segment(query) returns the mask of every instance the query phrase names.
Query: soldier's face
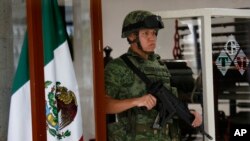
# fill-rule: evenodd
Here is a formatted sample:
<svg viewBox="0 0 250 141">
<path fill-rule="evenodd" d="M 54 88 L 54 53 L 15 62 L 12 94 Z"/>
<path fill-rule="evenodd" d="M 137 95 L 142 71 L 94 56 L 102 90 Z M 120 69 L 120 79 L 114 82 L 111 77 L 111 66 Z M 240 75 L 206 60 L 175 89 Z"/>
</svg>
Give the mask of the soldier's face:
<svg viewBox="0 0 250 141">
<path fill-rule="evenodd" d="M 139 39 L 141 43 L 141 45 L 144 51 L 151 52 L 153 52 L 155 50 L 156 46 L 157 35 L 157 31 L 154 29 L 142 29 L 140 30 L 139 31 Z"/>
</svg>

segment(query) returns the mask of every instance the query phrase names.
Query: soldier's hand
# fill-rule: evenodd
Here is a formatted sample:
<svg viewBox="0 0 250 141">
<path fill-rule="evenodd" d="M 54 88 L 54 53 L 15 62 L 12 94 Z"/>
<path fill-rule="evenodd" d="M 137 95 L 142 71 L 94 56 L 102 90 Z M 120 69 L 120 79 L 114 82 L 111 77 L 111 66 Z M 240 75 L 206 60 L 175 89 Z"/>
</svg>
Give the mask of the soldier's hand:
<svg viewBox="0 0 250 141">
<path fill-rule="evenodd" d="M 156 98 L 150 94 L 145 95 L 143 96 L 138 98 L 137 101 L 138 99 L 137 103 L 137 107 L 144 107 L 144 106 L 148 109 L 146 110 L 151 110 L 152 108 L 156 106 L 156 102 L 157 102 Z"/>
<path fill-rule="evenodd" d="M 199 127 L 202 123 L 202 116 L 196 111 L 190 111 L 194 116 L 195 117 L 193 123 L 192 121 L 192 126 L 195 127 Z"/>
</svg>

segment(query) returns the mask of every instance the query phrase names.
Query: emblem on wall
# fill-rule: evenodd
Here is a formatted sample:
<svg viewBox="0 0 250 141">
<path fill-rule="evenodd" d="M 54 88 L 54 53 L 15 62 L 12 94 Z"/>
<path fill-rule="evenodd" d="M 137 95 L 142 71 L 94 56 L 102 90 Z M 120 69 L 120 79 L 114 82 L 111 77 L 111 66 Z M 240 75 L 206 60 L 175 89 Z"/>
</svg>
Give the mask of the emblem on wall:
<svg viewBox="0 0 250 141">
<path fill-rule="evenodd" d="M 220 51 L 220 53 L 215 62 L 216 64 L 216 65 L 222 74 L 224 76 L 231 67 L 232 69 L 232 67 L 237 69 L 242 76 L 246 70 L 249 63 L 249 60 L 243 51 L 240 47 L 240 46 L 233 35 L 230 35 L 228 38 L 228 40 L 224 47 L 224 49 Z"/>
</svg>

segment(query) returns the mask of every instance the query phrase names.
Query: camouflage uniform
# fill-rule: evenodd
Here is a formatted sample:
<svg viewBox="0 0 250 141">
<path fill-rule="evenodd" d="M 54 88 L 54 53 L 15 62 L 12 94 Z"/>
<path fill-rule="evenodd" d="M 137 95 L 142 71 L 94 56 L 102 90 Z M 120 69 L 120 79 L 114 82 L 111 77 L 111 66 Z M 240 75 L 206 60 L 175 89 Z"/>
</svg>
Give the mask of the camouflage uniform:
<svg viewBox="0 0 250 141">
<path fill-rule="evenodd" d="M 163 129 L 159 130 L 153 130 L 151 127 L 153 124 L 157 114 L 157 111 L 154 109 L 148 111 L 141 108 L 133 108 L 127 111 L 117 114 L 118 122 L 114 123 L 108 125 L 108 131 L 109 141 L 130 141 L 134 140 L 139 141 L 178 141 L 179 139 L 180 132 L 175 119 L 171 120 Z M 146 89 L 145 84 L 131 69 L 127 67 L 125 63 L 120 57 L 109 62 L 105 69 L 105 84 L 106 90 L 108 95 L 116 99 L 125 99 L 139 97 L 147 93 Z M 176 89 L 170 86 L 170 75 L 165 65 L 160 63 L 159 60 L 160 59 L 159 55 L 155 54 L 150 55 L 148 61 L 141 58 L 136 54 L 130 50 L 128 52 L 130 60 L 143 72 L 153 81 L 161 80 L 165 82 L 164 85 L 172 90 L 172 92 L 176 94 Z"/>
<path fill-rule="evenodd" d="M 149 111 L 142 108 L 135 107 L 116 115 L 119 122 L 112 123 L 108 125 L 108 137 L 109 141 L 179 141 L 180 132 L 176 120 L 178 119 L 173 119 L 168 122 L 165 127 L 160 130 L 154 130 L 151 128 L 158 113 L 155 108 Z M 108 95 L 116 99 L 127 99 L 131 98 L 140 97 L 147 94 L 145 83 L 127 66 L 123 60 L 119 57 L 111 61 L 106 65 L 105 70 L 105 86 L 107 94 Z M 159 62 L 160 56 L 156 54 L 150 54 L 147 60 L 142 59 L 140 56 L 130 50 L 127 53 L 130 59 L 135 65 L 153 81 L 162 80 L 165 86 L 171 90 L 174 94 L 178 94 L 175 88 L 171 87 L 170 82 L 170 74 L 167 69 L 165 65 Z M 123 25 L 122 34 L 122 38 L 125 38 L 132 33 L 138 35 L 138 31 L 143 28 L 157 29 L 155 30 L 157 31 L 165 26 L 163 24 L 160 17 L 155 15 L 150 12 L 141 10 L 137 10 L 129 13 L 125 18 Z M 135 41 L 137 42 L 138 48 L 142 49 L 138 37 Z"/>
</svg>

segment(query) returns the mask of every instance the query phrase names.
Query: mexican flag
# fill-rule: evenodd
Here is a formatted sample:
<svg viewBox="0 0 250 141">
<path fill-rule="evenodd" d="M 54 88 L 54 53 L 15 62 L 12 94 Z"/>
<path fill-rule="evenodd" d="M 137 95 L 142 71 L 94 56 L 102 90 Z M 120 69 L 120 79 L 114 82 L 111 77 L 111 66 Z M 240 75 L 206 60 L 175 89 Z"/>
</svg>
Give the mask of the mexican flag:
<svg viewBox="0 0 250 141">
<path fill-rule="evenodd" d="M 57 0 L 42 0 L 42 9 L 43 35 L 44 57 L 44 71 L 45 79 L 44 86 L 45 90 L 46 110 L 43 114 L 46 114 L 47 137 L 47 141 L 83 141 L 82 119 L 81 112 L 80 100 L 77 82 L 69 50 L 67 39 L 67 34 L 58 5 Z M 31 107 L 30 90 L 28 50 L 28 39 L 26 35 L 24 41 L 17 69 L 13 83 L 10 111 L 8 135 L 8 141 L 32 141 L 32 122 Z"/>
</svg>

